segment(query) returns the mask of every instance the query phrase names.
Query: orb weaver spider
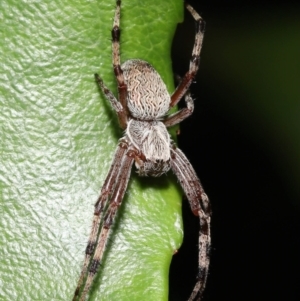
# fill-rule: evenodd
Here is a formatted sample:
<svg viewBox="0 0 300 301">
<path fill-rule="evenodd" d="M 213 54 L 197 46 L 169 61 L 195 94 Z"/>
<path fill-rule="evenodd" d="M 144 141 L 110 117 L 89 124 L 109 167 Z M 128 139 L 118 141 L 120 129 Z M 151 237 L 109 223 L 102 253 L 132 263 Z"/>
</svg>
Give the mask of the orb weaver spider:
<svg viewBox="0 0 300 301">
<path fill-rule="evenodd" d="M 189 92 L 189 88 L 198 70 L 205 25 L 204 21 L 190 5 L 186 4 L 187 9 L 195 20 L 196 24 L 196 35 L 189 69 L 182 79 L 172 95 L 170 97 L 165 84 L 157 72 L 148 62 L 138 59 L 129 60 L 120 65 L 120 15 L 121 1 L 117 0 L 112 33 L 112 49 L 113 67 L 118 86 L 119 101 L 105 85 L 99 75 L 95 73 L 95 79 L 103 93 L 110 103 L 117 114 L 120 126 L 125 131 L 125 135 L 119 140 L 113 161 L 95 206 L 93 223 L 85 253 L 85 259 L 79 280 L 74 294 L 73 301 L 77 300 L 84 301 L 89 291 L 102 259 L 106 244 L 119 207 L 121 206 L 128 183 L 133 165 L 134 163 L 138 175 L 158 177 L 166 173 L 171 169 L 177 177 L 188 200 L 192 211 L 200 219 L 199 246 L 199 270 L 195 286 L 188 301 L 200 300 L 205 286 L 208 272 L 210 243 L 210 218 L 211 214 L 209 200 L 192 166 L 184 154 L 175 144 L 170 137 L 167 128 L 179 123 L 192 114 L 194 108 L 194 104 Z M 168 116 L 168 111 L 178 103 L 184 96 L 186 107 Z"/>
</svg>

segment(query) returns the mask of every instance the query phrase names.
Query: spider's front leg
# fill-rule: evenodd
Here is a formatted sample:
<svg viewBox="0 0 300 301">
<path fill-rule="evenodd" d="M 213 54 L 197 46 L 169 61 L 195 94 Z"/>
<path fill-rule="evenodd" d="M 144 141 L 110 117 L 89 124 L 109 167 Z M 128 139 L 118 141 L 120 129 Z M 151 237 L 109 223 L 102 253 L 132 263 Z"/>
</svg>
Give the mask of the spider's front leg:
<svg viewBox="0 0 300 301">
<path fill-rule="evenodd" d="M 209 200 L 192 166 L 182 151 L 174 145 L 171 151 L 171 168 L 178 179 L 188 199 L 192 212 L 197 216 L 199 216 L 200 226 L 199 237 L 198 270 L 197 281 L 188 301 L 200 301 L 204 289 L 206 284 L 209 265 L 211 237 L 210 234 L 210 220 L 211 212 Z"/>
<path fill-rule="evenodd" d="M 128 182 L 132 164 L 134 159 L 133 152 L 128 148 L 128 144 L 125 139 L 121 139 L 114 157 L 113 162 L 103 186 L 101 190 L 101 193 L 95 205 L 94 216 L 91 231 L 86 249 L 86 253 L 84 262 L 80 277 L 74 294 L 73 301 L 75 301 L 79 296 L 85 277 L 87 277 L 84 289 L 80 299 L 81 301 L 85 300 L 85 296 L 89 292 L 90 286 L 96 273 L 102 257 L 111 225 L 123 198 Z M 109 202 L 108 208 L 106 210 L 107 204 Z M 104 223 L 101 225 L 101 220 Z"/>
</svg>

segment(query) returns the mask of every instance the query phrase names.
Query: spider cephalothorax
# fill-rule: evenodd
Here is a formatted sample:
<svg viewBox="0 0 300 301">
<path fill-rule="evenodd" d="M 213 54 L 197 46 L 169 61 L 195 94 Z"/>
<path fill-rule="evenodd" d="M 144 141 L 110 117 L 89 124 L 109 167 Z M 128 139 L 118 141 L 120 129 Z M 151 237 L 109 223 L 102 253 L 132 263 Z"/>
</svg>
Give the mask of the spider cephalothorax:
<svg viewBox="0 0 300 301">
<path fill-rule="evenodd" d="M 133 164 L 135 164 L 139 176 L 160 176 L 171 169 L 177 177 L 187 197 L 192 211 L 200 220 L 199 247 L 199 271 L 196 284 L 188 301 L 200 300 L 206 283 L 209 263 L 210 233 L 210 210 L 209 201 L 193 168 L 181 150 L 176 147 L 166 128 L 179 123 L 193 113 L 194 104 L 188 90 L 198 70 L 200 53 L 203 39 L 204 27 L 204 21 L 188 3 L 186 7 L 196 21 L 196 36 L 189 70 L 181 80 L 174 93 L 170 96 L 165 85 L 157 71 L 147 62 L 136 59 L 127 61 L 121 65 L 119 52 L 120 44 L 120 29 L 119 31 L 121 1 L 117 0 L 117 4 L 112 32 L 113 66 L 118 85 L 119 101 L 104 84 L 101 78 L 96 73 L 95 77 L 102 91 L 111 104 L 117 114 L 121 128 L 125 131 L 125 135 L 119 141 L 114 159 L 95 206 L 93 223 L 86 251 L 85 260 L 73 299 L 75 301 L 80 295 L 80 301 L 84 301 L 95 276 L 104 252 L 110 230 L 125 193 Z M 179 102 L 184 96 L 186 107 L 171 115 L 167 115 L 168 111 Z"/>
</svg>

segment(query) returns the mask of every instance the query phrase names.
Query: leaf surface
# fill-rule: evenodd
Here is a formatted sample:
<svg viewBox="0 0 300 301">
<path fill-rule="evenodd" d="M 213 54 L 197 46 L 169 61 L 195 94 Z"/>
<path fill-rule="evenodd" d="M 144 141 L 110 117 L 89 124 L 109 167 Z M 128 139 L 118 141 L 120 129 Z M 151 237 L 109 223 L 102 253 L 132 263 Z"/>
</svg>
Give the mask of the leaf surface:
<svg viewBox="0 0 300 301">
<path fill-rule="evenodd" d="M 0 300 L 71 300 L 79 275 L 92 220 L 93 207 L 110 166 L 117 143 L 122 134 L 115 116 L 110 106 L 98 89 L 93 77 L 94 72 L 99 72 L 108 87 L 117 95 L 111 60 L 111 30 L 115 7 L 115 1 L 35 1 L 5 0 L 0 3 L 2 29 L 0 33 L 1 43 L 0 122 L 1 128 L 0 165 L 1 213 L 0 227 L 1 259 L 0 272 L 1 283 Z M 155 179 L 138 177 L 133 173 L 124 201 L 117 218 L 99 274 L 93 286 L 89 300 L 168 300 L 168 271 L 173 252 L 178 249 L 182 239 L 181 200 L 176 180 L 170 175 Z M 141 58 L 148 61 L 159 71 L 171 94 L 174 88 L 170 57 L 171 42 L 177 24 L 182 18 L 183 6 L 181 1 L 123 1 L 121 13 L 121 59 Z"/>
</svg>

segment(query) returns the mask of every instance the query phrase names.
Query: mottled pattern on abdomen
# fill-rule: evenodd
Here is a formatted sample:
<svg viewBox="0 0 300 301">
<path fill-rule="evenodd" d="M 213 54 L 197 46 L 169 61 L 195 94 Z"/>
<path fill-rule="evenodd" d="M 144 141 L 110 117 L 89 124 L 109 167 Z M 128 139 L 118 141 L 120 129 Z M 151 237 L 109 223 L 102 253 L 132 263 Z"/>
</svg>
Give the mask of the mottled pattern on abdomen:
<svg viewBox="0 0 300 301">
<path fill-rule="evenodd" d="M 127 98 L 127 102 L 128 108 L 133 117 L 142 120 L 151 120 L 160 118 L 166 115 L 169 109 L 170 99 L 166 86 L 157 72 L 149 63 L 141 60 L 128 60 L 121 67 L 123 71 L 128 93 Z"/>
</svg>

